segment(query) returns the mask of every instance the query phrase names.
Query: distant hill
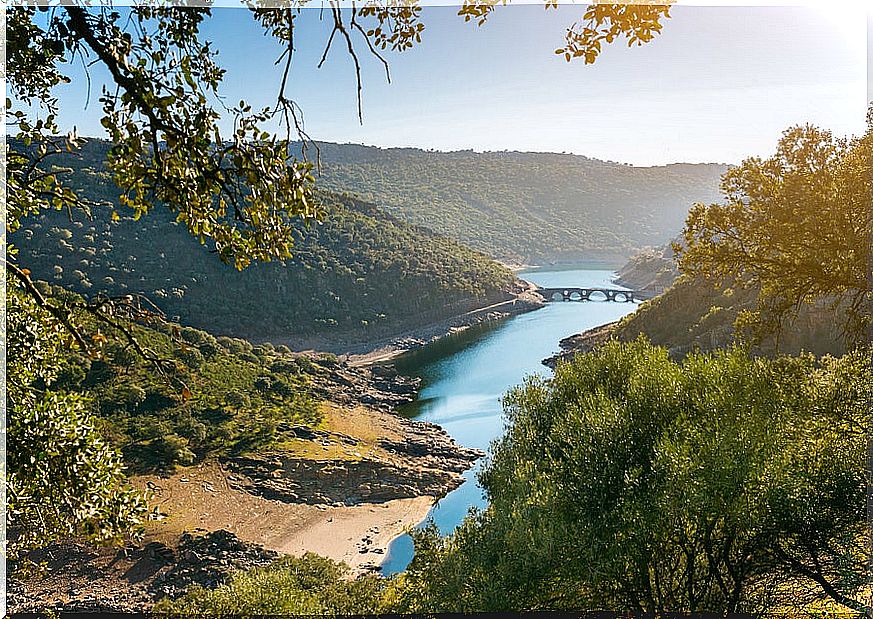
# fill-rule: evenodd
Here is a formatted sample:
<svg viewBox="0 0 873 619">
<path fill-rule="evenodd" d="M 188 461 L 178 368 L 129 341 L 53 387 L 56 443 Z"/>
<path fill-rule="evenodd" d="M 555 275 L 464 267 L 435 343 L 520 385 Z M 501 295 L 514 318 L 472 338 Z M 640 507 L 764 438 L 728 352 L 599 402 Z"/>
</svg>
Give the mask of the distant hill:
<svg viewBox="0 0 873 619">
<path fill-rule="evenodd" d="M 240 272 L 222 262 L 172 220 L 172 214 L 160 208 L 136 222 L 120 208 L 121 222 L 111 222 L 111 205 L 94 213 L 93 222 L 78 214 L 72 222 L 64 212 L 49 212 L 28 221 L 26 227 L 9 239 L 21 249 L 21 261 L 36 277 L 89 296 L 101 290 L 111 294 L 144 293 L 174 320 L 216 333 L 261 340 L 316 334 L 328 339 L 381 337 L 507 298 L 515 280 L 511 272 L 483 255 L 428 230 L 399 221 L 372 204 L 340 195 L 323 193 L 319 196 L 326 209 L 325 223 L 297 229 L 294 258 L 284 263 L 256 264 Z M 117 192 L 103 165 L 108 143 L 91 139 L 77 157 L 54 162 L 74 169 L 70 182 L 92 198 L 116 204 Z"/>
<path fill-rule="evenodd" d="M 695 202 L 712 202 L 719 199 L 719 180 L 728 167 L 721 164 L 678 164 L 656 167 L 636 167 L 573 155 L 546 153 L 496 152 L 437 152 L 406 148 L 383 149 L 351 144 L 318 143 L 322 167 L 319 181 L 323 188 L 352 192 L 366 200 L 372 201 L 404 220 L 430 228 L 501 260 L 537 264 L 559 261 L 600 260 L 619 264 L 640 248 L 665 244 L 682 228 L 688 209 Z"/>
</svg>

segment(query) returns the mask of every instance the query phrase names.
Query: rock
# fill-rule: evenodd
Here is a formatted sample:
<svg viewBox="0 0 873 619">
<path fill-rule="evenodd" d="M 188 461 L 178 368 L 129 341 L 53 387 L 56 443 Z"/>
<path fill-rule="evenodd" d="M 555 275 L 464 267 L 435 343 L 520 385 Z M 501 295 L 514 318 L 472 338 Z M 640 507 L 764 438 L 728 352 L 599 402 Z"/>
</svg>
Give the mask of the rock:
<svg viewBox="0 0 873 619">
<path fill-rule="evenodd" d="M 182 535 L 178 548 L 179 561 L 172 566 L 160 579 L 153 582 L 151 590 L 158 599 L 168 596 L 173 598 L 181 596 L 192 584 L 198 584 L 206 588 L 214 588 L 229 581 L 233 572 L 268 565 L 277 558 L 278 554 L 259 545 L 245 542 L 229 531 L 219 530 L 200 536 L 193 536 L 187 533 Z"/>
<path fill-rule="evenodd" d="M 160 542 L 155 541 L 149 543 L 144 546 L 144 550 L 147 556 L 151 559 L 159 562 L 163 562 L 168 564 L 173 562 L 175 557 L 175 553 L 173 549 Z"/>
</svg>

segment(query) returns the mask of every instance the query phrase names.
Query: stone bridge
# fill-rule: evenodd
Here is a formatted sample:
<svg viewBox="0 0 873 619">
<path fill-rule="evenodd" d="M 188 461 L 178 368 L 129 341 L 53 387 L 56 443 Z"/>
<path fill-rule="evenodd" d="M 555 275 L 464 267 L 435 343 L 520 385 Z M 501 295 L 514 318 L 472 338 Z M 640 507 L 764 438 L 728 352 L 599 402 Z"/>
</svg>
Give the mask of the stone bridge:
<svg viewBox="0 0 873 619">
<path fill-rule="evenodd" d="M 634 302 L 642 299 L 643 295 L 637 291 L 605 288 L 587 288 L 575 287 L 547 288 L 541 287 L 536 290 L 544 299 L 546 302 L 557 301 L 595 301 L 618 302 Z"/>
</svg>

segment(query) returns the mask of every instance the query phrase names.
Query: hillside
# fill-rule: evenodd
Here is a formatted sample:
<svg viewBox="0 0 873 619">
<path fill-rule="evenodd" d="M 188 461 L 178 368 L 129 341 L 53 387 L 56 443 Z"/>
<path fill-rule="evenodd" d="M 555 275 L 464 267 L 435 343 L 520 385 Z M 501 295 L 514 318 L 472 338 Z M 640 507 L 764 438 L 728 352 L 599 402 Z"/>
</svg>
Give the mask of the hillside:
<svg viewBox="0 0 873 619">
<path fill-rule="evenodd" d="M 654 344 L 668 348 L 676 358 L 695 350 L 709 351 L 729 346 L 736 341 L 735 323 L 741 311 L 754 309 L 758 294 L 757 288 L 722 289 L 703 279 L 680 276 L 669 245 L 659 248 L 649 248 L 632 257 L 618 272 L 620 284 L 659 294 L 642 304 L 637 311 L 616 322 L 565 338 L 561 343 L 562 352 L 546 360 L 546 364 L 553 368 L 557 359 L 567 359 L 579 352 L 587 352 L 610 338 L 628 342 L 643 336 Z M 841 355 L 847 353 L 846 344 L 840 327 L 844 310 L 830 300 L 821 300 L 813 304 L 805 304 L 798 308 L 797 314 L 784 325 L 779 337 L 772 336 L 756 345 L 755 352 L 767 355 L 811 352 L 817 355 Z"/>
<path fill-rule="evenodd" d="M 692 350 L 712 350 L 725 347 L 735 341 L 734 323 L 741 311 L 754 309 L 758 293 L 755 289 L 736 289 L 720 290 L 708 282 L 682 277 L 663 294 L 646 303 L 635 313 L 619 322 L 615 328 L 615 338 L 629 342 L 642 334 L 655 344 L 670 348 L 679 357 Z M 779 338 L 770 337 L 756 346 L 756 351 L 768 355 L 778 353 L 797 355 L 802 352 L 811 352 L 817 355 L 841 355 L 846 353 L 846 346 L 840 330 L 841 311 L 834 309 L 831 302 L 823 301 L 801 306 L 795 318 L 785 324 Z"/>
<path fill-rule="evenodd" d="M 670 240 L 681 228 L 690 206 L 695 202 L 710 202 L 719 199 L 719 178 L 728 168 L 719 164 L 678 164 L 656 167 L 635 167 L 573 155 L 546 153 L 494 152 L 437 152 L 406 148 L 383 149 L 349 144 L 318 143 L 322 168 L 319 180 L 323 188 L 353 192 L 366 200 L 373 201 L 400 218 L 430 228 L 503 261 L 542 264 L 553 261 L 599 260 L 618 264 L 642 247 L 660 245 Z"/>
<path fill-rule="evenodd" d="M 442 428 L 393 414 L 396 405 L 414 400 L 420 381 L 399 376 L 389 368 L 354 368 L 327 353 L 294 353 L 284 346 L 260 345 L 138 315 L 135 322 L 121 321 L 139 343 L 160 361 L 161 372 L 149 361 L 136 354 L 118 332 L 79 309 L 73 309 L 74 321 L 92 349 L 61 348 L 57 378 L 43 385 L 50 398 L 80 398 L 89 417 L 75 429 L 100 435 L 99 449 L 108 446 L 120 452 L 131 485 L 140 492 L 150 511 L 140 533 L 123 539 L 124 546 L 90 544 L 86 536 L 69 536 L 11 559 L 8 604 L 13 612 L 35 612 L 49 608 L 83 612 L 145 612 L 160 598 L 178 596 L 196 583 L 210 588 L 226 581 L 232 571 L 268 564 L 280 554 L 314 552 L 347 563 L 357 574 L 375 569 L 392 539 L 423 520 L 434 502 L 463 483 L 463 473 L 484 453 L 458 445 Z M 82 299 L 61 287 L 38 281 L 34 284 L 43 298 L 80 307 Z M 23 329 L 21 294 L 15 290 L 9 308 L 18 333 Z M 9 539 L 20 540 L 21 529 L 12 526 Z M 54 505 L 40 494 L 36 500 L 41 507 Z M 60 437 L 76 449 L 76 435 Z M 69 466 L 81 471 L 81 461 L 70 457 Z M 56 449 L 47 444 L 50 458 L 57 459 Z"/>
<path fill-rule="evenodd" d="M 326 215 L 323 223 L 297 229 L 294 257 L 284 263 L 256 264 L 240 272 L 222 263 L 160 208 L 137 222 L 119 207 L 120 221 L 111 221 L 118 194 L 103 165 L 108 143 L 92 140 L 84 148 L 80 157 L 58 162 L 73 169 L 70 183 L 93 199 L 107 201 L 106 207 L 95 210 L 92 221 L 77 213 L 71 221 L 66 213 L 52 211 L 32 220 L 10 240 L 21 249 L 21 261 L 35 276 L 89 296 L 101 291 L 111 294 L 143 293 L 174 320 L 222 335 L 278 340 L 316 334 L 328 341 L 350 337 L 368 340 L 436 321 L 447 316 L 508 298 L 515 281 L 510 272 L 490 259 L 447 238 L 397 220 L 372 204 L 341 195 L 320 193 Z"/>
<path fill-rule="evenodd" d="M 674 253 L 672 247 L 668 244 L 661 247 L 647 248 L 632 256 L 625 265 L 618 269 L 616 283 L 634 290 L 643 291 L 652 294 L 659 294 L 669 288 L 680 274 L 674 259 Z"/>
</svg>

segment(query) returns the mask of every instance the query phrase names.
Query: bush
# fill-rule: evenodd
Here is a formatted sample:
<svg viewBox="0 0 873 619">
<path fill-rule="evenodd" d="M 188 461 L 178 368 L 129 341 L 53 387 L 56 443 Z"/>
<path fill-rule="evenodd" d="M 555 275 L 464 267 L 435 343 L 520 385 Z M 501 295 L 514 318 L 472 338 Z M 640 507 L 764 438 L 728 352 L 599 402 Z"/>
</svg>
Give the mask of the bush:
<svg viewBox="0 0 873 619">
<path fill-rule="evenodd" d="M 270 357 L 273 351 L 272 347 L 268 347 L 262 344 L 253 347 L 252 353 L 258 360 L 262 362 Z"/>
<path fill-rule="evenodd" d="M 180 359 L 186 366 L 192 369 L 197 369 L 201 367 L 204 361 L 204 357 L 198 348 L 185 347 L 176 350 L 175 353 L 176 357 Z"/>
<path fill-rule="evenodd" d="M 151 446 L 154 454 L 157 460 L 165 465 L 170 466 L 177 464 L 185 466 L 192 464 L 196 458 L 195 454 L 189 449 L 188 440 L 175 434 L 169 434 L 156 439 Z"/>
<path fill-rule="evenodd" d="M 128 411 L 134 411 L 146 401 L 146 391 L 142 388 L 136 385 L 128 384 L 122 384 L 114 387 L 106 394 L 101 403 L 101 408 L 105 411 L 123 410 Z"/>
<path fill-rule="evenodd" d="M 227 336 L 219 336 L 215 339 L 218 345 L 228 352 L 233 352 L 233 348 L 234 344 L 233 339 Z"/>
<path fill-rule="evenodd" d="M 270 392 L 283 397 L 292 397 L 295 393 L 296 389 L 284 379 L 280 377 L 274 377 L 269 387 Z"/>
<path fill-rule="evenodd" d="M 90 360 L 77 355 L 65 360 L 60 368 L 56 379 L 51 388 L 64 389 L 77 389 L 86 378 L 90 365 Z"/>
<path fill-rule="evenodd" d="M 115 377 L 116 373 L 115 367 L 101 358 L 92 360 L 85 379 L 85 384 L 89 386 L 94 386 L 108 381 Z"/>
<path fill-rule="evenodd" d="M 178 418 L 175 425 L 176 431 L 178 434 L 188 440 L 190 445 L 194 447 L 200 447 L 206 439 L 207 431 L 205 424 L 197 420 L 189 414 L 185 414 Z"/>
<path fill-rule="evenodd" d="M 239 410 L 250 406 L 250 400 L 248 396 L 236 390 L 231 390 L 226 393 L 224 397 L 224 401 L 227 406 L 235 410 Z"/>
<path fill-rule="evenodd" d="M 204 358 L 209 359 L 213 358 L 219 351 L 220 347 L 217 342 L 213 339 L 214 340 L 205 342 L 198 346 L 198 349 L 204 357 Z"/>
<path fill-rule="evenodd" d="M 190 327 L 183 327 L 180 331 L 180 335 L 183 340 L 194 346 L 199 346 L 215 339 L 209 333 Z"/>
<path fill-rule="evenodd" d="M 284 557 L 270 566 L 237 573 L 229 584 L 210 590 L 196 586 L 180 599 L 173 601 L 166 599 L 154 607 L 157 613 L 208 616 L 344 616 L 374 614 L 382 611 L 387 581 L 373 576 L 351 579 L 346 565 L 309 553 L 301 557 Z"/>
<path fill-rule="evenodd" d="M 119 367 L 127 369 L 134 367 L 140 360 L 139 354 L 130 346 L 119 344 L 113 344 L 107 350 L 107 356 L 111 358 L 113 364 Z"/>
<path fill-rule="evenodd" d="M 255 389 L 262 393 L 266 393 L 270 391 L 272 387 L 273 383 L 273 379 L 268 376 L 260 376 L 255 380 L 254 385 Z"/>
<path fill-rule="evenodd" d="M 301 368 L 295 359 L 279 359 L 270 364 L 269 368 L 272 372 L 290 374 L 296 374 L 300 373 Z"/>
</svg>

